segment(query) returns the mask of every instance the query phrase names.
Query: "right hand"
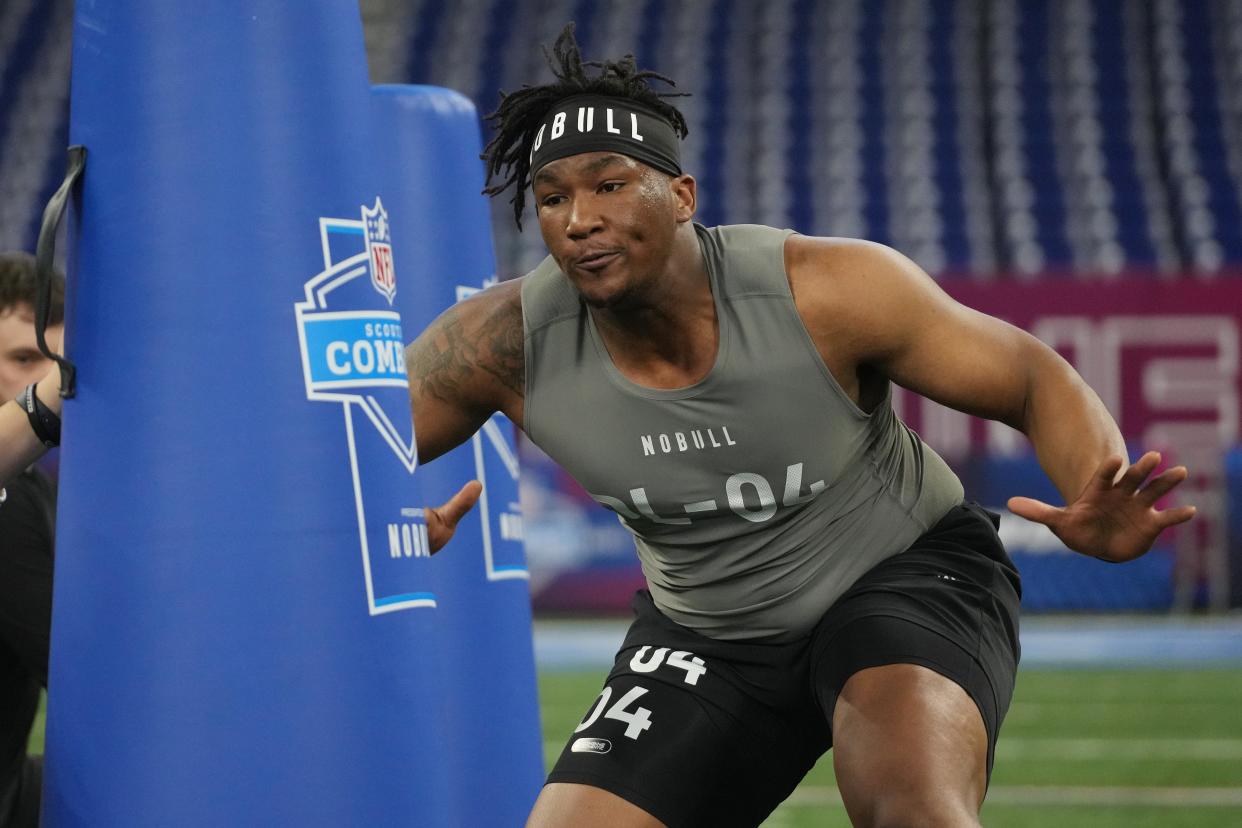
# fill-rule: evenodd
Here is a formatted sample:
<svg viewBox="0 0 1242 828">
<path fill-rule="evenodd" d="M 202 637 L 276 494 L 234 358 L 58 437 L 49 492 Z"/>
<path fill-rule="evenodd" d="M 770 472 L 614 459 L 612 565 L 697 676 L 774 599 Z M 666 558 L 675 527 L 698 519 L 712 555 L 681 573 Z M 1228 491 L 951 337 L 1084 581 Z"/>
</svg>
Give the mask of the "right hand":
<svg viewBox="0 0 1242 828">
<path fill-rule="evenodd" d="M 1008 503 L 1010 511 L 1022 518 L 1046 525 L 1069 549 L 1114 563 L 1126 562 L 1147 553 L 1163 530 L 1192 519 L 1196 512 L 1194 506 L 1182 506 L 1161 510 L 1156 509 L 1157 501 L 1187 479 L 1188 473 L 1184 466 L 1177 466 L 1149 479 L 1161 461 L 1160 453 L 1148 452 L 1119 475 L 1126 461 L 1122 456 L 1112 456 L 1101 462 L 1091 480 L 1076 500 L 1061 508 L 1026 497 L 1012 497 Z"/>
<path fill-rule="evenodd" d="M 432 555 L 437 552 L 446 545 L 453 535 L 459 522 L 477 502 L 482 492 L 482 484 L 477 480 L 471 480 L 443 505 L 435 508 L 426 508 L 425 515 Z"/>
</svg>

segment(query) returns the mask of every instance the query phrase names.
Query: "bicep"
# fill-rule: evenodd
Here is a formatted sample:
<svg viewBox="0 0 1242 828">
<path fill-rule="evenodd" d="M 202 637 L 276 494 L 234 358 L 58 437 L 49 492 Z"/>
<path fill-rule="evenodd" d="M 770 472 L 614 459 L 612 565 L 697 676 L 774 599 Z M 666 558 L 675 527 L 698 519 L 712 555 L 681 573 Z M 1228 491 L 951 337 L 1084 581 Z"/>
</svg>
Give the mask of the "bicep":
<svg viewBox="0 0 1242 828">
<path fill-rule="evenodd" d="M 1017 425 L 1021 422 L 1032 374 L 1057 356 L 1030 335 L 1002 321 L 969 308 L 950 298 L 930 277 L 906 257 L 882 245 L 851 241 L 807 240 L 801 254 L 803 276 L 799 306 L 810 329 L 819 328 L 821 350 L 834 357 L 843 370 L 874 370 L 901 386 L 960 411 Z"/>
<path fill-rule="evenodd" d="M 490 414 L 474 387 L 477 383 L 477 349 L 464 330 L 457 308 L 453 306 L 437 319 L 404 351 L 410 390 L 412 415 L 420 462 L 426 462 L 445 453 L 463 442 L 479 429 Z"/>
<path fill-rule="evenodd" d="M 429 461 L 469 439 L 495 411 L 500 410 L 514 416 L 520 414 L 523 385 L 522 324 L 518 289 L 503 284 L 447 309 L 407 347 L 405 354 L 415 432 L 420 460 Z"/>
<path fill-rule="evenodd" d="M 902 311 L 910 328 L 894 332 L 891 348 L 877 360 L 877 368 L 899 385 L 956 410 L 1021 427 L 1033 371 L 1058 358 L 1033 336 L 1003 321 L 959 304 L 935 288 L 936 295 L 914 297 Z"/>
</svg>

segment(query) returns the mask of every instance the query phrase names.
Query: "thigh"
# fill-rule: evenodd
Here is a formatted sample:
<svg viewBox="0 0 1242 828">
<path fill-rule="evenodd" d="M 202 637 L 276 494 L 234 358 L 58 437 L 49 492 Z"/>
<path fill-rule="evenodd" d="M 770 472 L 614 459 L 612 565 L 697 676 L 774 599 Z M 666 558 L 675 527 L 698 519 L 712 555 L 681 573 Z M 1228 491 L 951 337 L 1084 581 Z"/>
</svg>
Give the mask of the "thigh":
<svg viewBox="0 0 1242 828">
<path fill-rule="evenodd" d="M 837 699 L 850 677 L 861 670 L 892 664 L 919 665 L 941 675 L 962 689 L 981 714 L 987 738 L 986 770 L 990 776 L 996 741 L 1013 694 L 1018 658 L 1018 579 L 985 512 L 974 507 L 957 509 L 909 549 L 872 569 L 831 608 L 814 632 L 811 654 L 812 688 L 827 719 L 831 722 Z"/>
<path fill-rule="evenodd" d="M 817 708 L 802 689 L 803 706 L 775 707 L 759 699 L 770 693 L 775 663 L 791 653 L 781 647 L 766 653 L 774 658 L 759 659 L 752 647 L 705 639 L 652 614 L 649 606 L 643 610 L 619 652 L 613 671 L 566 745 L 552 772 L 531 820 L 539 826 L 578 825 L 757 826 L 790 793 L 827 746 L 827 729 Z M 785 679 L 793 690 L 806 687 L 806 666 L 795 657 L 788 662 Z M 770 683 L 753 693 L 757 675 Z M 744 654 L 742 659 L 728 658 L 734 649 Z"/>
<path fill-rule="evenodd" d="M 654 824 L 673 826 L 712 824 L 757 825 L 761 818 L 729 822 L 722 816 L 749 807 L 740 786 L 745 780 L 736 724 L 722 711 L 688 691 L 648 679 L 631 676 L 612 676 L 568 741 L 550 775 L 535 815 L 545 816 L 556 812 L 560 818 L 535 824 L 575 826 L 606 825 L 640 826 Z"/>
<path fill-rule="evenodd" d="M 641 807 L 610 791 L 592 785 L 561 782 L 544 785 L 526 824 L 528 828 L 582 828 L 586 826 L 607 826 L 611 828 L 665 828 L 665 824 Z"/>
<path fill-rule="evenodd" d="M 860 670 L 848 679 L 833 711 L 834 765 L 838 787 L 850 818 L 857 825 L 975 825 L 986 787 L 987 734 L 977 705 L 959 685 L 925 666 L 909 664 L 894 664 Z"/>
</svg>

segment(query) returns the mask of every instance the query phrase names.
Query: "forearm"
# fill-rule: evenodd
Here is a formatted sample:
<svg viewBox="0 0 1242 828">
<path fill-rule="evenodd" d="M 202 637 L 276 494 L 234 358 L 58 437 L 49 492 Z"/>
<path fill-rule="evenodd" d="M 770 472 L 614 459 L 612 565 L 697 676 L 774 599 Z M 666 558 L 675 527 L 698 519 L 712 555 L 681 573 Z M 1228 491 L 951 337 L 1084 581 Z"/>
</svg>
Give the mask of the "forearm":
<svg viewBox="0 0 1242 828">
<path fill-rule="evenodd" d="M 1078 497 L 1103 460 L 1112 455 L 1123 457 L 1123 471 L 1128 463 L 1125 444 L 1117 424 L 1097 395 L 1061 357 L 1049 349 L 1034 358 L 1031 363 L 1027 397 L 1020 428 L 1032 443 L 1041 466 L 1068 504 Z"/>
<path fill-rule="evenodd" d="M 48 450 L 34 433 L 25 411 L 16 402 L 9 400 L 0 405 L 0 487 L 44 454 Z M 39 382 L 36 392 L 42 402 L 59 415 L 61 408 L 61 399 L 59 395 L 59 375 L 55 371 Z"/>
<path fill-rule="evenodd" d="M 1148 552 L 1162 530 L 1194 518 L 1195 508 L 1185 504 L 1165 510 L 1156 509 L 1157 502 L 1187 478 L 1187 468 L 1178 465 L 1153 476 L 1162 458 L 1157 452 L 1147 452 L 1130 465 L 1118 427 L 1094 392 L 1056 354 L 1048 352 L 1056 361 L 1051 364 L 1041 358 L 1023 364 L 1031 365 L 1026 376 L 1035 378 L 1027 395 L 1022 425 L 1036 449 L 1042 466 L 1065 498 L 1065 508 L 1024 496 L 1011 497 L 1007 505 L 1013 514 L 1048 527 L 1067 548 L 1092 557 L 1116 563 L 1132 560 Z"/>
</svg>

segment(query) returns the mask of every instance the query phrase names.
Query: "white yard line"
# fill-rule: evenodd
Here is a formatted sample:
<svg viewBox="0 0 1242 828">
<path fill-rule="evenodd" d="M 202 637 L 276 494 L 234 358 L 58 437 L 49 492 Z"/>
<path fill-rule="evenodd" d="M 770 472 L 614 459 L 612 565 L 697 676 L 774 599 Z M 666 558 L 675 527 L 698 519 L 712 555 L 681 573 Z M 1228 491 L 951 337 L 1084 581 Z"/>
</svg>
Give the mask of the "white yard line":
<svg viewBox="0 0 1242 828">
<path fill-rule="evenodd" d="M 1128 805 L 1180 807 L 1192 806 L 1209 807 L 1242 807 L 1242 788 L 1172 787 L 1024 786 L 992 786 L 987 797 L 988 803 L 1014 805 L 1124 806 Z M 836 788 L 803 785 L 796 789 L 785 804 L 796 807 L 817 806 L 841 806 L 841 800 Z"/>
<path fill-rule="evenodd" d="M 988 800 L 1000 804 L 1111 805 L 1233 807 L 1242 807 L 1242 788 L 1196 787 L 1152 787 L 998 786 L 989 793 Z"/>
<path fill-rule="evenodd" d="M 1002 736 L 997 747 L 998 761 L 1033 760 L 1043 759 L 1069 761 L 1242 761 L 1242 739 L 1180 738 L 1158 739 L 1049 738 L 1007 737 Z M 559 740 L 544 743 L 545 751 L 559 753 L 564 743 Z"/>
<path fill-rule="evenodd" d="M 1021 737 L 1007 738 L 1002 734 L 997 746 L 998 760 L 1025 759 L 1083 760 L 1198 760 L 1211 761 L 1242 760 L 1242 739 L 1186 738 L 1040 738 Z"/>
<path fill-rule="evenodd" d="M 1149 739 L 1056 738 L 1002 737 L 998 746 L 998 761 L 1043 759 L 1073 761 L 1145 760 L 1206 761 L 1242 761 L 1242 739 L 1185 738 Z M 1242 808 L 1242 787 L 1137 787 L 1125 786 L 995 785 L 990 788 L 987 802 L 1008 805 L 1199 807 Z M 843 807 L 837 789 L 828 786 L 803 784 L 798 787 L 783 807 Z M 563 742 L 544 742 L 545 752 L 554 758 L 563 746 Z M 783 823 L 779 809 L 764 828 L 776 828 Z"/>
</svg>

